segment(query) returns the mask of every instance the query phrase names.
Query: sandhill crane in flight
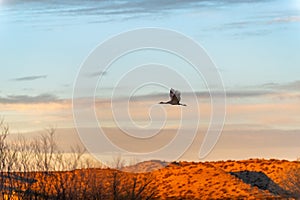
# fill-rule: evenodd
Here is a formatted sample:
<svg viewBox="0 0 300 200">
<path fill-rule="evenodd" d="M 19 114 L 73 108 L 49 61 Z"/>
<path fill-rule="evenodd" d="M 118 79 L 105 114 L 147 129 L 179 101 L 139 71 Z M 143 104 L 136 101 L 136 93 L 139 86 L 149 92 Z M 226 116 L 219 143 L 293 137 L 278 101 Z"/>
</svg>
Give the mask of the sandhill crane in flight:
<svg viewBox="0 0 300 200">
<path fill-rule="evenodd" d="M 175 91 L 172 87 L 170 90 L 170 95 L 169 93 L 171 100 L 166 102 L 161 102 L 158 104 L 168 104 L 175 105 L 188 106 L 185 104 L 181 104 L 180 102 L 181 98 L 181 94 L 180 91 L 176 90 Z"/>
</svg>

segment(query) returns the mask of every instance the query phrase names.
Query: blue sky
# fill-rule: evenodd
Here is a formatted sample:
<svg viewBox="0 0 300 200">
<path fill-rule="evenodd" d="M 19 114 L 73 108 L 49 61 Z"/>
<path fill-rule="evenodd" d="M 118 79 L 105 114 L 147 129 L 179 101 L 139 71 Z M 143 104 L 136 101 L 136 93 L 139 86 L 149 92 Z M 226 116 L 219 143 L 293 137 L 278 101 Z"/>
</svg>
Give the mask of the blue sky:
<svg viewBox="0 0 300 200">
<path fill-rule="evenodd" d="M 140 0 L 98 1 L 94 0 L 82 1 L 70 1 L 0 0 L 0 65 L 1 69 L 0 84 L 0 115 L 4 117 L 16 132 L 37 130 L 49 125 L 53 125 L 59 128 L 73 128 L 71 101 L 74 83 L 81 65 L 92 50 L 105 40 L 124 31 L 145 27 L 157 27 L 175 30 L 193 39 L 203 47 L 216 65 L 223 79 L 228 99 L 228 110 L 225 131 L 233 134 L 239 131 L 248 132 L 253 129 L 282 132 L 294 130 L 299 130 L 300 70 L 300 0 L 281 0 L 210 0 L 165 1 L 157 0 L 150 1 Z M 125 66 L 151 60 L 159 61 L 163 56 L 169 65 L 189 77 L 197 86 L 194 90 L 206 106 L 207 92 L 204 82 L 192 76 L 193 72 L 188 70 L 188 64 L 165 53 L 145 51 L 131 54 L 115 63 L 114 68 L 104 76 L 105 92 L 99 90 L 98 97 L 107 98 L 116 79 L 126 70 Z M 150 106 L 168 95 L 163 96 L 164 90 L 154 87 L 145 87 L 143 91 L 137 91 L 141 95 L 146 95 L 142 100 L 140 110 L 134 110 L 134 117 L 139 119 L 142 124 L 147 122 L 148 116 L 141 115 L 144 105 Z M 190 91 L 183 90 L 183 100 L 189 104 Z M 99 98 L 99 105 L 109 116 L 110 110 Z M 205 119 L 209 119 L 205 106 L 203 115 Z M 86 76 L 96 77 L 98 72 L 92 72 Z M 107 126 L 111 126 L 111 120 L 105 118 Z M 126 87 L 134 87 L 128 80 Z M 174 87 L 181 87 L 174 80 Z M 291 140 L 286 137 L 286 145 Z M 125 95 L 124 91 L 118 95 Z"/>
<path fill-rule="evenodd" d="M 1 42 L 0 57 L 0 63 L 2 70 L 1 84 L 7 87 L 1 88 L 2 96 L 26 94 L 30 91 L 32 95 L 38 95 L 42 93 L 49 93 L 62 98 L 69 98 L 71 94 L 71 89 L 80 65 L 92 49 L 107 38 L 124 31 L 141 27 L 159 27 L 173 29 L 187 35 L 195 40 L 205 48 L 220 70 L 227 88 L 269 83 L 285 83 L 297 80 L 300 70 L 298 53 L 300 49 L 299 1 L 188 1 L 184 2 L 176 1 L 148 1 L 107 1 L 102 2 L 88 1 L 81 3 L 77 1 L 70 3 L 62 1 L 57 2 L 53 1 L 6 1 L 1 2 L 0 35 Z M 47 76 L 33 81 L 14 81 L 14 79 L 28 76 Z"/>
</svg>

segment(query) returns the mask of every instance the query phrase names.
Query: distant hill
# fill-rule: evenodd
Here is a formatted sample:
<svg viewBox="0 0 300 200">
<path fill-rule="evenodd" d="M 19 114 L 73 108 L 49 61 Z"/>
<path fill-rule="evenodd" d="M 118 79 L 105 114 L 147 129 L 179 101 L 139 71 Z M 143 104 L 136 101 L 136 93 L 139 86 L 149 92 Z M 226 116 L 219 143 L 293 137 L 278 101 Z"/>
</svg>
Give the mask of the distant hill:
<svg viewBox="0 0 300 200">
<path fill-rule="evenodd" d="M 33 198 L 34 196 L 40 199 L 46 198 L 51 199 L 272 199 L 289 198 L 294 197 L 291 191 L 288 191 L 283 182 L 289 169 L 294 168 L 300 168 L 300 162 L 294 162 L 283 160 L 279 160 L 249 159 L 251 160 L 235 161 L 201 162 L 174 162 L 170 163 L 162 161 L 156 160 L 142 162 L 132 166 L 125 167 L 120 171 L 113 169 L 85 169 L 63 172 L 31 172 L 26 175 L 27 179 L 21 178 L 24 174 L 15 172 L 13 176 L 19 178 L 12 181 L 15 183 L 11 185 L 6 184 L 6 188 L 17 187 L 19 193 L 29 191 L 28 195 Z M 2 174 L 2 179 L 8 178 L 8 174 Z M 29 179 L 31 181 L 20 181 Z"/>
<path fill-rule="evenodd" d="M 124 167 L 120 170 L 127 172 L 139 173 L 144 172 L 149 172 L 154 171 L 165 167 L 170 163 L 168 162 L 157 160 L 151 160 L 149 161 L 145 161 L 138 163 L 134 165 Z"/>
</svg>

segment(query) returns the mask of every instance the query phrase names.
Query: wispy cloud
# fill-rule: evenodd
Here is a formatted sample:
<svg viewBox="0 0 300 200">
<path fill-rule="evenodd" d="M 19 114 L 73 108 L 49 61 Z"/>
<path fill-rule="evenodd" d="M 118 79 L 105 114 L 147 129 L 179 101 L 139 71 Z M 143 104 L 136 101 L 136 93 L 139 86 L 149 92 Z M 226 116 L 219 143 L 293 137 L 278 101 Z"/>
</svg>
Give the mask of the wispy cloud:
<svg viewBox="0 0 300 200">
<path fill-rule="evenodd" d="M 260 97 L 275 96 L 281 94 L 277 92 L 269 90 L 256 90 L 252 89 L 247 91 L 243 90 L 230 90 L 225 92 L 226 96 L 226 98 L 255 98 Z M 218 91 L 199 91 L 197 92 L 182 92 L 181 97 L 182 95 L 182 99 L 187 98 L 191 98 L 195 97 L 203 99 L 209 99 L 213 95 L 217 97 L 220 96 L 218 97 L 224 96 L 224 92 Z M 151 99 L 162 99 L 168 98 L 168 94 L 166 93 L 153 93 L 149 94 L 133 97 L 129 100 L 136 101 Z M 120 98 L 120 100 L 124 100 L 126 98 Z"/>
<path fill-rule="evenodd" d="M 47 75 L 37 75 L 33 76 L 26 76 L 13 79 L 10 80 L 14 81 L 31 81 L 39 79 L 43 79 L 47 78 Z"/>
<path fill-rule="evenodd" d="M 42 94 L 40 95 L 35 96 L 23 95 L 9 95 L 6 97 L 0 97 L 0 103 L 5 104 L 26 104 L 43 103 L 47 103 L 57 101 L 58 99 L 55 95 L 49 94 Z"/>
<path fill-rule="evenodd" d="M 263 2 L 258 0 L 234 0 L 236 1 L 228 0 L 213 0 L 209 1 L 205 0 L 188 0 L 184 1 L 178 0 L 164 0 L 166 1 L 156 0 L 149 1 L 147 0 L 117 0 L 108 0 L 98 1 L 92 0 L 82 1 L 76 0 L 71 2 L 66 0 L 60 1 L 52 1 L 48 0 L 44 1 L 36 1 L 32 0 L 30 1 L 18 0 L 7 4 L 12 6 L 17 5 L 15 9 L 20 9 L 24 10 L 23 6 L 27 6 L 31 8 L 36 7 L 37 9 L 26 10 L 25 15 L 30 14 L 41 15 L 58 14 L 61 16 L 76 16 L 80 15 L 85 16 L 104 16 L 109 17 L 118 16 L 118 18 L 112 18 L 102 19 L 98 22 L 107 22 L 107 20 L 123 19 L 127 19 L 134 16 L 148 16 L 154 14 L 157 16 L 160 14 L 164 15 L 175 10 L 195 9 L 196 8 L 198 9 L 212 7 L 217 7 L 232 6 L 233 4 L 246 3 L 252 3 Z M 95 19 L 92 21 L 95 22 Z M 271 0 L 264 0 L 269 1 Z"/>
<path fill-rule="evenodd" d="M 269 89 L 281 90 L 290 91 L 300 92 L 300 80 L 295 80 L 297 81 L 294 81 L 286 83 L 276 83 L 274 82 L 268 83 L 261 85 L 261 87 Z"/>
<path fill-rule="evenodd" d="M 227 99 L 228 98 L 247 98 L 254 97 L 252 98 L 261 97 L 279 98 L 281 99 L 285 98 L 294 99 L 299 99 L 300 97 L 300 80 L 296 80 L 290 82 L 284 83 L 280 83 L 272 82 L 259 85 L 250 86 L 245 89 L 241 90 L 230 90 L 226 92 Z M 202 93 L 200 93 L 200 96 L 204 97 L 210 94 Z"/>
<path fill-rule="evenodd" d="M 300 16 L 285 16 L 283 17 L 279 17 L 274 19 L 269 22 L 269 23 L 273 24 L 274 23 L 283 23 L 296 22 L 300 22 Z"/>
<path fill-rule="evenodd" d="M 261 36 L 269 34 L 274 31 L 274 26 L 278 26 L 281 24 L 295 22 L 300 22 L 300 16 L 292 12 L 288 11 L 275 12 L 269 11 L 271 12 L 256 13 L 253 15 L 248 16 L 244 18 L 239 18 L 235 20 L 221 24 L 216 25 L 206 29 L 208 31 L 212 31 L 214 30 L 227 32 L 236 38 L 244 38 L 248 36 Z M 253 3 L 257 3 L 255 0 Z"/>
<path fill-rule="evenodd" d="M 88 73 L 87 72 L 86 77 L 88 77 L 90 78 L 102 76 L 107 74 L 107 72 L 103 71 L 98 71 L 94 72 Z"/>
<path fill-rule="evenodd" d="M 232 89 L 228 89 L 225 91 L 225 95 L 227 99 L 253 99 L 257 98 L 258 99 L 262 98 L 266 100 L 283 99 L 287 98 L 288 99 L 300 99 L 300 81 L 294 81 L 287 83 L 267 83 L 259 85 L 255 85 L 239 88 Z M 114 101 L 128 101 L 128 100 L 137 102 L 142 101 L 155 101 L 168 100 L 169 98 L 168 91 L 164 93 L 152 91 L 146 94 L 129 97 L 125 95 L 123 96 L 115 97 Z M 204 91 L 197 91 L 193 92 L 189 91 L 181 91 L 182 100 L 196 97 L 201 99 L 206 100 L 210 99 L 212 95 L 216 97 L 224 97 L 224 92 L 218 90 L 206 90 Z M 102 102 L 110 102 L 111 99 L 106 97 L 99 98 L 97 95 L 97 101 Z M 108 88 L 108 90 L 112 90 L 114 88 Z"/>
<path fill-rule="evenodd" d="M 254 17 L 244 19 L 238 20 L 240 21 L 235 21 L 223 24 L 223 25 L 219 27 L 214 27 L 219 30 L 238 29 L 247 29 L 247 28 L 255 26 L 259 28 L 267 28 L 264 26 L 278 23 L 283 23 L 296 22 L 300 22 L 300 16 L 287 16 L 286 13 L 280 13 L 276 15 L 273 14 L 273 13 L 269 13 L 271 14 L 258 15 Z M 266 29 L 261 29 L 264 30 Z"/>
</svg>

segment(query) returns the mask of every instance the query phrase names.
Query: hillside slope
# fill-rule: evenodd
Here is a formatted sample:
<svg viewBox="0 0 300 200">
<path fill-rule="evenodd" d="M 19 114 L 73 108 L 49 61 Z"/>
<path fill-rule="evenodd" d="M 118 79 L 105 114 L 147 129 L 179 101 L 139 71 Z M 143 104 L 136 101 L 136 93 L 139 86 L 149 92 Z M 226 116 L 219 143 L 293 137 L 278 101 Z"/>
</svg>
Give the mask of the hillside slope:
<svg viewBox="0 0 300 200">
<path fill-rule="evenodd" d="M 1 179 L 5 184 L 5 188 L 10 191 L 14 188 L 14 194 L 18 193 L 24 197 L 31 198 L 46 199 L 225 199 L 273 199 L 293 197 L 291 191 L 288 191 L 283 182 L 289 169 L 294 168 L 300 168 L 300 162 L 294 162 L 278 160 L 269 160 L 249 159 L 251 160 L 237 161 L 201 162 L 175 162 L 169 163 L 158 161 L 147 161 L 125 168 L 128 172 L 120 171 L 112 169 L 85 169 L 63 172 L 36 172 L 7 174 L 3 173 Z M 7 177 L 16 177 L 10 181 L 6 181 Z"/>
</svg>

